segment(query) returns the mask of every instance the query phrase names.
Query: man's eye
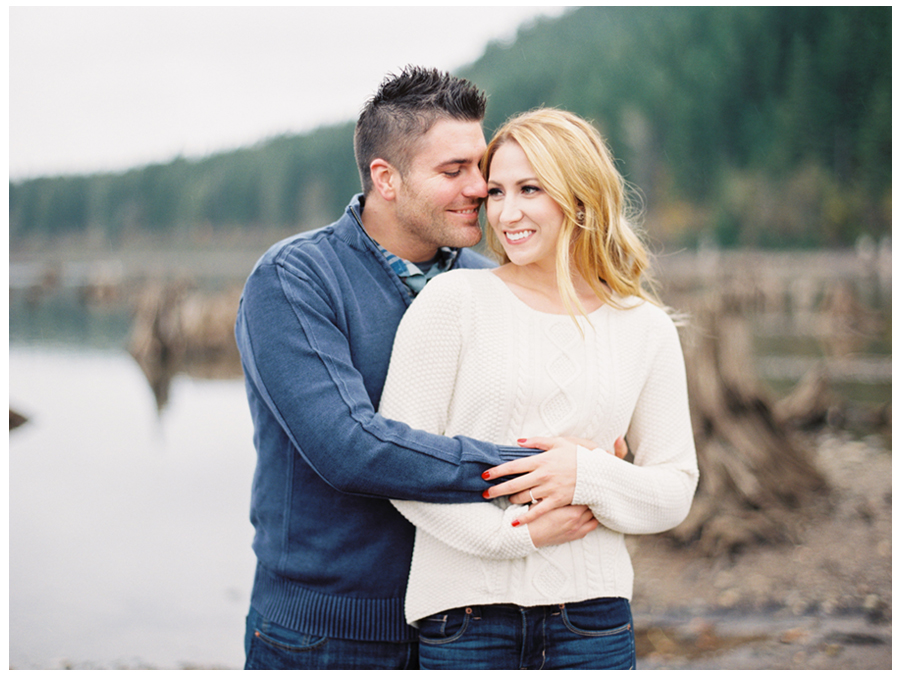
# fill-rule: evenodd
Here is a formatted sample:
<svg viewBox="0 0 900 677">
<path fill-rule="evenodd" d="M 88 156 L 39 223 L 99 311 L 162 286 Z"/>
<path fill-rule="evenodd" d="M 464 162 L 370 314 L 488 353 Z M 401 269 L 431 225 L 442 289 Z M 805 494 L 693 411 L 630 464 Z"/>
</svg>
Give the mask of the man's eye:
<svg viewBox="0 0 900 677">
<path fill-rule="evenodd" d="M 445 175 L 449 177 L 455 177 L 460 175 L 461 174 L 461 170 L 457 170 L 454 172 L 449 172 L 451 171 L 444 172 Z"/>
</svg>

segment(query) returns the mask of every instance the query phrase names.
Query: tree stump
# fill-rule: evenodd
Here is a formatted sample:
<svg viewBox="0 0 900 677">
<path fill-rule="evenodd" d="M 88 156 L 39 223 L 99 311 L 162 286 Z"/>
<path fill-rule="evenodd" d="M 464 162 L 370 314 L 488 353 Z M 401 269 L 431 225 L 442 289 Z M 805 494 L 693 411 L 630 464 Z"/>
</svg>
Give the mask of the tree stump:
<svg viewBox="0 0 900 677">
<path fill-rule="evenodd" d="M 778 423 L 794 428 L 814 428 L 828 423 L 831 415 L 838 407 L 836 400 L 831 390 L 827 372 L 823 366 L 819 366 L 808 371 L 790 394 L 776 402 L 773 406 L 773 415 Z"/>
<path fill-rule="evenodd" d="M 818 471 L 809 452 L 773 414 L 773 407 L 757 380 L 753 364 L 750 332 L 740 298 L 721 294 L 707 296 L 693 309 L 683 338 L 693 425 L 697 449 L 700 478 L 692 509 L 686 520 L 670 534 L 677 542 L 695 544 L 703 552 L 712 555 L 734 551 L 752 543 L 782 541 L 794 537 L 799 509 L 827 490 L 823 475 Z"/>
</svg>

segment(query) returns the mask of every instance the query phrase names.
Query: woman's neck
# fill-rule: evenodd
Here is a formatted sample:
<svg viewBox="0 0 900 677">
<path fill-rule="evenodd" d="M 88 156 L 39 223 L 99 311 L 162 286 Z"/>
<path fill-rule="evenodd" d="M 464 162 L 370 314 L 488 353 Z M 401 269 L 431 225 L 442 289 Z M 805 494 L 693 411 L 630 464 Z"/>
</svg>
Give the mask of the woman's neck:
<svg viewBox="0 0 900 677">
<path fill-rule="evenodd" d="M 563 300 L 555 269 L 532 265 L 522 266 L 508 263 L 501 266 L 494 271 L 521 300 L 531 307 L 542 312 L 557 314 L 568 314 L 569 310 Z M 591 313 L 603 305 L 603 301 L 594 292 L 586 281 L 579 275 L 573 272 L 573 284 L 577 298 L 586 313 Z M 571 309 L 577 312 L 577 308 Z"/>
</svg>

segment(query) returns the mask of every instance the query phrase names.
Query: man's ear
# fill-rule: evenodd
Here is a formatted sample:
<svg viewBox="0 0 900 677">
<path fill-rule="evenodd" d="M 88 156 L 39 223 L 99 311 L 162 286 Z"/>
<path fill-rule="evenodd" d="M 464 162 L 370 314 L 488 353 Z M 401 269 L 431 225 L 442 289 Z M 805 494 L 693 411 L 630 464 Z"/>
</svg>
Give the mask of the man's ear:
<svg viewBox="0 0 900 677">
<path fill-rule="evenodd" d="M 373 187 L 385 201 L 393 201 L 396 197 L 401 181 L 399 172 L 395 167 L 385 160 L 380 158 L 375 158 L 370 164 L 369 169 Z"/>
</svg>

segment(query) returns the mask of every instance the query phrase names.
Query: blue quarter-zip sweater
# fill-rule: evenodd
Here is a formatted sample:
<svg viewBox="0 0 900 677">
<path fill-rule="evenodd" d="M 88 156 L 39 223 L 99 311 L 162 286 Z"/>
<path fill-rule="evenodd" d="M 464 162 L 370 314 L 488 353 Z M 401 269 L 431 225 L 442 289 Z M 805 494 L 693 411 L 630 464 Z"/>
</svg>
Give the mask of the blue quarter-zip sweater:
<svg viewBox="0 0 900 677">
<path fill-rule="evenodd" d="M 361 226 L 361 197 L 356 196 L 340 220 L 322 229 L 304 233 L 276 244 L 260 259 L 246 282 L 237 318 L 236 337 L 242 360 L 258 458 L 252 487 L 251 521 L 256 530 L 253 545 L 258 561 L 251 606 L 272 622 L 312 635 L 372 641 L 408 641 L 416 636 L 404 619 L 404 599 L 415 530 L 385 499 L 393 498 L 435 502 L 472 502 L 489 486 L 479 476 L 484 469 L 522 455 L 522 451 L 468 439 L 433 436 L 377 415 L 397 325 L 413 298 Z M 475 253 L 462 251 L 454 267 L 483 268 L 492 264 Z"/>
</svg>

